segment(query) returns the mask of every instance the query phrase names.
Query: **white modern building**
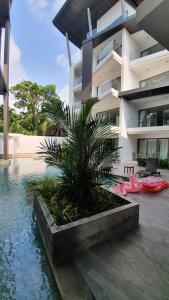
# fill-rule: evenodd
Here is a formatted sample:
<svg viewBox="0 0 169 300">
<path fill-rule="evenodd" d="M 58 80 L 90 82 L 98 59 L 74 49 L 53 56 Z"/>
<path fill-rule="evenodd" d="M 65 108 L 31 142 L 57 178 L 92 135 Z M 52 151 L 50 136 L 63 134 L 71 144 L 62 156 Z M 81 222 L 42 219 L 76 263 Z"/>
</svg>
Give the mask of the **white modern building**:
<svg viewBox="0 0 169 300">
<path fill-rule="evenodd" d="M 157 157 L 163 159 L 169 159 L 169 51 L 165 48 L 168 44 L 160 38 L 161 45 L 153 36 L 157 38 L 163 36 L 158 33 L 154 34 L 153 27 L 161 27 L 160 20 L 158 26 L 155 24 L 149 24 L 152 20 L 150 7 L 145 7 L 147 1 L 138 0 L 128 1 L 121 0 L 117 1 L 95 0 L 86 1 L 82 0 L 78 1 L 67 1 L 54 20 L 55 26 L 64 34 L 68 37 L 71 42 L 81 49 L 82 56 L 82 60 L 75 65 L 71 65 L 71 57 L 69 57 L 70 67 L 70 103 L 75 110 L 80 110 L 82 104 L 90 97 L 97 97 L 98 101 L 93 108 L 93 114 L 98 114 L 109 115 L 113 125 L 117 127 L 117 138 L 120 146 L 122 147 L 120 155 L 121 161 L 132 160 L 138 155 L 145 157 Z M 149 4 L 153 10 L 152 15 L 160 13 L 158 3 L 163 11 L 163 18 L 168 20 L 168 16 L 166 15 L 161 3 L 166 2 L 161 0 L 156 1 L 150 0 Z M 147 9 L 149 14 L 144 15 Z M 156 2 L 156 8 L 152 7 Z M 151 36 L 148 32 L 152 32 Z"/>
</svg>

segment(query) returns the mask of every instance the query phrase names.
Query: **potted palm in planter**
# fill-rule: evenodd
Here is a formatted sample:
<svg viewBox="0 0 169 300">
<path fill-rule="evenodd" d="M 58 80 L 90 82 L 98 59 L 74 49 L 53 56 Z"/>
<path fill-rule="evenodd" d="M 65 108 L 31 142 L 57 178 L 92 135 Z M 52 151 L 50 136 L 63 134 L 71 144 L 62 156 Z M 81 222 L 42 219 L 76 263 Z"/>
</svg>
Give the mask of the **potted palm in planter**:
<svg viewBox="0 0 169 300">
<path fill-rule="evenodd" d="M 31 188 L 36 192 L 35 195 L 34 207 L 38 223 L 42 234 L 46 242 L 46 246 L 53 260 L 59 263 L 73 256 L 84 248 L 92 245 L 118 233 L 121 233 L 137 226 L 138 222 L 138 206 L 101 188 L 103 178 L 108 172 L 104 167 L 103 163 L 105 156 L 110 155 L 119 149 L 118 146 L 108 150 L 106 146 L 106 139 L 112 138 L 117 135 L 116 129 L 112 127 L 109 119 L 104 119 L 98 116 L 92 116 L 91 111 L 93 105 L 93 101 L 89 100 L 78 115 L 68 109 L 66 111 L 65 118 L 69 133 L 68 137 L 62 145 L 59 145 L 53 141 L 45 141 L 42 147 L 46 162 L 49 164 L 59 165 L 62 171 L 62 177 L 37 182 L 31 184 Z"/>
</svg>

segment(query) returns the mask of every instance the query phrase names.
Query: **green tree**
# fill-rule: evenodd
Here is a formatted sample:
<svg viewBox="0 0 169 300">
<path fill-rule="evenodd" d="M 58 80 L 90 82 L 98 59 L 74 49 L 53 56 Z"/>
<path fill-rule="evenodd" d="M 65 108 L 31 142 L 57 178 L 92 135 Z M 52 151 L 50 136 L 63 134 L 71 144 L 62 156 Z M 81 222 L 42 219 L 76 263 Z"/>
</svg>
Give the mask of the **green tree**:
<svg viewBox="0 0 169 300">
<path fill-rule="evenodd" d="M 25 80 L 20 83 L 17 84 L 11 88 L 11 91 L 15 97 L 16 101 L 14 104 L 15 108 L 21 109 L 22 117 L 24 117 L 23 120 L 23 127 L 27 130 L 33 134 L 38 134 L 42 132 L 41 127 L 42 129 L 42 124 L 44 124 L 44 122 L 48 122 L 46 115 L 42 113 L 42 106 L 44 102 L 49 102 L 54 100 L 52 99 L 56 99 L 60 100 L 56 92 L 56 88 L 55 85 L 47 85 L 45 86 L 39 85 L 30 81 L 25 81 Z"/>
<path fill-rule="evenodd" d="M 50 101 L 45 101 L 42 105 L 42 112 L 46 115 L 47 119 L 47 122 L 41 125 L 44 126 L 45 126 L 46 123 L 46 135 L 51 136 L 65 136 L 67 133 L 66 121 L 65 112 L 66 108 L 65 108 L 63 103 L 60 99 L 59 97 L 51 97 Z"/>
</svg>

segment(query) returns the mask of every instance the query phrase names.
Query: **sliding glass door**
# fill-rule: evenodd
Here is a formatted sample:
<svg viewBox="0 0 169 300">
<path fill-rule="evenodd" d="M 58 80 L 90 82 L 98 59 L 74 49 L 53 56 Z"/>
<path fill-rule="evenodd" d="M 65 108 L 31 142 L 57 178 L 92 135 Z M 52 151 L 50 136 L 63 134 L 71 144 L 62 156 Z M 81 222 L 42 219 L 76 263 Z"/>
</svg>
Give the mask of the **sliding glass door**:
<svg viewBox="0 0 169 300">
<path fill-rule="evenodd" d="M 142 139 L 138 140 L 138 154 L 143 157 L 146 158 L 150 157 L 154 157 L 162 159 L 169 159 L 169 139 L 165 138 L 163 139 Z"/>
</svg>

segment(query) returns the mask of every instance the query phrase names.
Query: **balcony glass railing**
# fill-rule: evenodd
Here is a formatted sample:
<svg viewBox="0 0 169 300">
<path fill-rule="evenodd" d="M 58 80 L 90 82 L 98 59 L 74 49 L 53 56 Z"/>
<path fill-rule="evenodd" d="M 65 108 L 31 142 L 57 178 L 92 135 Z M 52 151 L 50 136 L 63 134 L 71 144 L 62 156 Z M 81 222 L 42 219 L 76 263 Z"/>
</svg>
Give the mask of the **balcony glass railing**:
<svg viewBox="0 0 169 300">
<path fill-rule="evenodd" d="M 146 50 L 140 52 L 140 50 L 138 49 L 134 51 L 133 50 L 130 54 L 130 60 L 134 60 L 140 58 L 145 57 L 152 54 L 165 50 L 166 50 L 163 46 L 158 43 L 151 47 L 146 49 Z"/>
<path fill-rule="evenodd" d="M 80 85 L 82 82 L 82 76 L 80 76 L 74 79 L 74 87 Z"/>
<path fill-rule="evenodd" d="M 140 81 L 140 87 L 148 87 L 154 85 L 158 85 L 166 82 L 166 83 L 168 82 L 169 84 L 169 71 L 166 72 L 153 77 L 147 79 L 142 81 Z"/>
<path fill-rule="evenodd" d="M 119 108 L 115 109 L 112 109 L 114 110 L 107 111 L 100 113 L 97 114 L 103 118 L 108 118 L 113 126 L 115 126 L 119 127 Z"/>
<path fill-rule="evenodd" d="M 100 98 L 104 96 L 109 90 L 110 92 L 112 88 L 118 91 L 122 90 L 121 89 L 121 77 L 117 78 L 113 80 L 110 80 L 105 82 L 100 86 L 98 88 L 98 98 Z"/>
<path fill-rule="evenodd" d="M 118 46 L 113 43 L 113 41 L 107 45 L 99 54 L 97 58 L 97 64 L 101 64 L 99 63 L 104 60 L 113 50 L 119 55 L 121 56 L 122 54 L 122 45 Z"/>
<path fill-rule="evenodd" d="M 141 52 L 140 57 L 145 57 L 145 56 L 153 54 L 164 50 L 166 49 L 161 45 L 159 43 L 157 44 L 156 44 L 153 46 Z"/>
<path fill-rule="evenodd" d="M 73 103 L 72 107 L 74 110 L 81 109 L 82 104 L 81 101 L 76 101 L 78 102 Z"/>
<path fill-rule="evenodd" d="M 136 16 L 136 13 L 132 11 L 127 11 L 122 15 L 121 15 L 116 19 L 112 22 L 106 25 L 108 26 L 102 29 L 96 28 L 91 31 L 87 33 L 87 39 L 89 38 L 93 38 L 98 34 L 100 34 L 106 30 L 108 30 L 110 28 L 115 27 L 121 24 L 125 21 L 130 17 L 132 17 Z"/>
</svg>

